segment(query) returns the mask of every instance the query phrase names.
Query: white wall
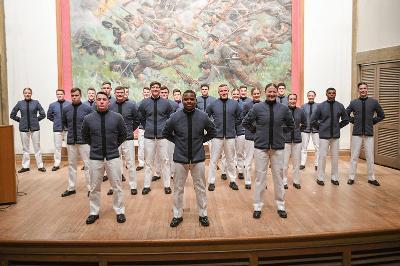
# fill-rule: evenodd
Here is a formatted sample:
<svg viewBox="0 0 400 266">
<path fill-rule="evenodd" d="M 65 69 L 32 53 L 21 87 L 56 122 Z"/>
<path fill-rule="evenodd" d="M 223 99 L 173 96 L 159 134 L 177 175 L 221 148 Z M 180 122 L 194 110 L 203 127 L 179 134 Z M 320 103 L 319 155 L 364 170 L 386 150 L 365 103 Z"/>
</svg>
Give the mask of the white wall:
<svg viewBox="0 0 400 266">
<path fill-rule="evenodd" d="M 317 94 L 316 101 L 319 102 L 326 100 L 325 91 L 328 87 L 334 87 L 337 91 L 337 95 L 336 100 L 342 103 L 346 108 L 351 99 L 351 95 L 352 31 L 352 1 L 348 0 L 304 0 L 304 99 L 307 99 L 306 94 L 308 90 L 315 90 Z M 341 136 L 340 145 L 341 149 L 350 149 L 350 127 L 348 126 L 341 130 Z M 312 148 L 310 143 L 309 148 Z"/>
<path fill-rule="evenodd" d="M 400 8 L 400 0 L 359 0 L 357 10 L 358 21 L 357 25 L 358 29 L 357 36 L 357 52 L 360 52 L 389 47 L 400 45 L 400 18 L 399 14 Z"/>
<path fill-rule="evenodd" d="M 56 17 L 56 1 L 52 0 L 37 0 L 33 1 L 25 0 L 4 0 L 5 13 L 6 43 L 7 50 L 8 92 L 10 111 L 18 100 L 23 99 L 22 90 L 26 87 L 31 87 L 33 91 L 33 99 L 39 100 L 46 112 L 48 107 L 51 102 L 55 101 L 55 91 L 58 85 L 57 52 Z M 52 123 L 46 119 L 40 123 L 41 129 L 41 145 L 43 153 L 49 153 L 53 152 Z M 13 123 L 15 135 L 15 149 L 16 153 L 22 153 L 21 143 L 18 128 L 18 123 Z"/>
</svg>

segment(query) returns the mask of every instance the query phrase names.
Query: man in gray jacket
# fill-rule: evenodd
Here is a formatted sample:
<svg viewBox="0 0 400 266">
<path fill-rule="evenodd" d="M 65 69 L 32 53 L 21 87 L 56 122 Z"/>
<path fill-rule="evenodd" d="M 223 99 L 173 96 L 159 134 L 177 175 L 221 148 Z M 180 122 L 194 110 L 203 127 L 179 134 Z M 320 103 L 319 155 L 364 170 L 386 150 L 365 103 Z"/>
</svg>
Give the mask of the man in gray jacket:
<svg viewBox="0 0 400 266">
<path fill-rule="evenodd" d="M 368 96 L 368 85 L 364 82 L 358 83 L 359 98 L 352 100 L 346 110 L 350 118 L 350 123 L 354 124 L 351 141 L 351 156 L 348 183 L 350 185 L 354 184 L 355 174 L 356 176 L 357 162 L 362 144 L 364 147 L 366 157 L 368 173 L 368 183 L 376 186 L 380 186 L 379 182 L 375 179 L 374 168 L 374 147 L 373 126 L 383 120 L 385 116 L 384 112 L 378 101 Z"/>
<path fill-rule="evenodd" d="M 191 90 L 186 90 L 183 95 L 183 108 L 172 115 L 166 124 L 163 130 L 163 137 L 164 137 L 175 144 L 173 159 L 175 164 L 174 191 L 174 201 L 173 212 L 174 216 L 170 224 L 171 227 L 177 227 L 183 220 L 183 199 L 184 189 L 189 170 L 193 179 L 194 188 L 196 193 L 197 203 L 199 211 L 199 221 L 202 226 L 209 226 L 206 207 L 207 203 L 206 192 L 205 169 L 205 153 L 203 143 L 210 140 L 216 136 L 216 130 L 214 125 L 207 115 L 196 108 L 196 97 L 195 92 Z"/>
<path fill-rule="evenodd" d="M 215 191 L 215 184 L 217 165 L 218 160 L 221 156 L 222 151 L 224 151 L 226 160 L 226 171 L 230 181 L 229 187 L 234 190 L 238 190 L 238 187 L 236 183 L 235 163 L 234 159 L 235 153 L 235 148 L 236 128 L 241 122 L 241 110 L 237 101 L 228 98 L 229 92 L 228 86 L 222 83 L 218 88 L 218 92 L 220 97 L 207 107 L 207 113 L 213 120 L 217 130 L 217 135 L 212 141 L 212 147 L 210 155 L 210 160 L 208 176 L 208 184 L 209 182 L 208 191 Z"/>
<path fill-rule="evenodd" d="M 209 106 L 212 102 L 216 100 L 215 97 L 211 96 L 209 96 L 209 85 L 207 84 L 201 84 L 200 89 L 201 95 L 196 97 L 196 107 L 201 110 L 201 111 L 206 112 L 207 106 Z"/>
<path fill-rule="evenodd" d="M 126 221 L 125 210 L 123 203 L 123 197 L 121 171 L 121 163 L 119 151 L 119 147 L 126 139 L 127 135 L 127 131 L 124 120 L 121 114 L 115 112 L 109 111 L 109 103 L 108 95 L 103 92 L 98 92 L 96 96 L 96 105 L 97 111 L 85 117 L 82 128 L 82 137 L 90 146 L 90 169 L 91 179 L 90 202 L 90 212 L 85 224 L 92 224 L 99 218 L 101 191 L 101 187 L 104 171 L 106 171 L 114 193 L 113 204 L 113 208 L 116 213 L 116 219 L 118 223 L 123 223 Z"/>
<path fill-rule="evenodd" d="M 282 83 L 278 83 L 277 88 L 278 88 L 277 101 L 282 104 L 287 105 L 288 105 L 288 99 L 286 95 L 285 96 L 286 91 L 286 87 L 285 83 L 281 82 Z"/>
<path fill-rule="evenodd" d="M 311 125 L 319 129 L 319 156 L 317 174 L 317 179 L 316 181 L 318 185 L 324 186 L 324 182 L 326 162 L 326 158 L 329 147 L 331 152 L 331 183 L 335 185 L 339 185 L 338 157 L 339 153 L 339 149 L 340 129 L 347 125 L 349 122 L 349 118 L 343 105 L 339 102 L 335 101 L 336 91 L 334 88 L 328 88 L 326 91 L 327 100 L 319 104 L 316 110 L 311 117 Z"/>
<path fill-rule="evenodd" d="M 279 103 L 277 99 L 277 89 L 276 85 L 271 83 L 266 85 L 265 91 L 266 95 L 266 101 L 262 102 L 256 103 L 243 120 L 243 126 L 250 131 L 254 133 L 254 139 L 255 177 L 255 187 L 253 197 L 253 205 L 254 207 L 253 218 L 258 219 L 261 217 L 261 211 L 264 204 L 264 196 L 267 180 L 267 172 L 268 166 L 271 162 L 271 168 L 274 187 L 275 200 L 277 204 L 278 214 L 281 218 L 286 218 L 287 214 L 285 210 L 284 189 L 282 177 L 283 159 L 283 154 L 285 143 L 284 131 L 289 131 L 293 128 L 294 124 L 292 116 L 287 106 Z"/>
<path fill-rule="evenodd" d="M 47 118 L 53 122 L 54 144 L 55 148 L 54 155 L 54 164 L 51 171 L 56 171 L 60 169 L 62 143 L 66 135 L 66 130 L 63 125 L 62 121 L 63 113 L 63 108 L 71 104 L 70 102 L 65 100 L 65 91 L 62 89 L 57 89 L 56 91 L 57 101 L 50 104 L 47 113 Z"/>
<path fill-rule="evenodd" d="M 36 162 L 39 171 L 46 172 L 46 170 L 43 165 L 42 157 L 40 147 L 40 127 L 39 122 L 46 117 L 45 112 L 38 100 L 32 100 L 32 92 L 31 88 L 24 88 L 23 92 L 24 100 L 19 101 L 12 110 L 10 114 L 10 118 L 18 122 L 21 140 L 23 149 L 22 167 L 17 173 L 22 173 L 30 170 L 30 140 L 32 139 Z M 18 116 L 18 112 L 20 112 L 20 116 Z"/>
<path fill-rule="evenodd" d="M 144 161 L 144 129 L 143 125 L 139 124 L 138 135 L 138 164 L 139 164 L 136 169 L 136 171 L 139 171 L 143 169 L 144 167 L 145 162 Z M 144 87 L 142 91 L 143 99 L 150 97 L 150 88 L 148 87 Z M 142 101 L 139 101 L 137 105 L 139 107 Z"/>
<path fill-rule="evenodd" d="M 63 192 L 61 196 L 64 197 L 69 196 L 76 193 L 77 164 L 78 154 L 79 154 L 84 164 L 84 172 L 86 181 L 86 185 L 89 196 L 90 187 L 89 164 L 89 146 L 86 141 L 82 138 L 81 131 L 84 118 L 93 111 L 93 108 L 81 102 L 81 90 L 78 88 L 71 88 L 71 96 L 72 104 L 63 108 L 63 126 L 68 130 L 67 139 L 67 144 L 69 171 L 69 178 L 67 190 Z"/>
</svg>

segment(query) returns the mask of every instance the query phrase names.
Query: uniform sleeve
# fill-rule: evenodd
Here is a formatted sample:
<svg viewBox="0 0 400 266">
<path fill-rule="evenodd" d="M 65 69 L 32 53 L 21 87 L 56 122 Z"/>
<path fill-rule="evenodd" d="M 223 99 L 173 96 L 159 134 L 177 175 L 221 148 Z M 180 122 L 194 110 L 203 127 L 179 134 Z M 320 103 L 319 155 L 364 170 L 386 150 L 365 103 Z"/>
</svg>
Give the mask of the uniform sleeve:
<svg viewBox="0 0 400 266">
<path fill-rule="evenodd" d="M 19 110 L 20 112 L 19 104 L 17 103 L 12 110 L 10 114 L 10 118 L 15 121 L 20 122 L 20 118 L 21 119 L 17 114 Z"/>
<path fill-rule="evenodd" d="M 207 113 L 209 117 L 212 117 L 213 113 L 213 107 L 212 109 L 213 104 L 209 104 L 206 108 L 205 112 Z"/>
<path fill-rule="evenodd" d="M 205 129 L 207 133 L 204 135 L 203 142 L 204 143 L 216 137 L 217 133 L 216 128 L 214 124 L 211 119 L 207 117 L 207 118 L 206 128 Z"/>
<path fill-rule="evenodd" d="M 138 108 L 138 113 L 140 121 L 140 123 L 143 127 L 144 129 L 146 126 L 146 117 L 144 107 L 144 101 L 142 101 Z"/>
<path fill-rule="evenodd" d="M 136 103 L 133 103 L 132 114 L 132 121 L 133 131 L 137 129 L 140 123 L 140 118 L 138 110 Z"/>
<path fill-rule="evenodd" d="M 373 117 L 373 123 L 374 125 L 381 121 L 385 118 L 384 110 L 383 109 L 379 103 L 380 102 L 376 102 L 376 107 L 375 109 L 376 115 L 377 116 Z"/>
<path fill-rule="evenodd" d="M 306 128 L 307 124 L 307 118 L 305 113 L 303 109 L 300 109 L 301 113 L 301 116 L 300 129 L 302 131 Z"/>
<path fill-rule="evenodd" d="M 290 110 L 289 109 L 288 107 L 285 111 L 285 114 L 284 119 L 285 125 L 284 130 L 288 130 L 289 131 L 293 130 L 293 129 L 295 126 L 293 117 Z"/>
<path fill-rule="evenodd" d="M 321 105 L 318 105 L 315 111 L 311 116 L 310 120 L 310 124 L 313 128 L 318 129 L 319 129 L 319 121 L 321 113 Z"/>
<path fill-rule="evenodd" d="M 118 127 L 118 146 L 119 146 L 126 140 L 127 136 L 127 129 L 124 120 L 122 116 L 119 116 Z"/>
<path fill-rule="evenodd" d="M 173 117 L 170 117 L 166 122 L 166 123 L 162 131 L 162 137 L 173 143 L 175 143 L 175 139 L 173 125 Z"/>
<path fill-rule="evenodd" d="M 349 122 L 352 124 L 354 124 L 354 116 L 351 116 L 351 115 L 353 112 L 354 111 L 353 106 L 353 102 L 350 102 L 349 106 L 346 108 L 346 112 L 349 118 Z"/>
<path fill-rule="evenodd" d="M 50 104 L 50 105 L 47 112 L 47 119 L 53 122 L 54 122 L 54 118 L 53 105 Z"/>
<path fill-rule="evenodd" d="M 62 124 L 64 128 L 68 128 L 68 124 L 67 119 L 66 112 L 65 108 L 66 110 L 66 107 L 64 108 L 63 109 Z"/>
<path fill-rule="evenodd" d="M 237 103 L 235 111 L 235 124 L 236 128 L 242 124 L 242 121 L 243 117 L 241 116 L 242 112 L 242 109 L 238 103 Z"/>
<path fill-rule="evenodd" d="M 256 120 L 256 116 L 254 110 L 255 109 L 250 109 L 250 110 L 244 118 L 243 117 L 242 123 L 243 127 L 250 131 L 250 132 L 254 133 L 256 132 L 256 128 L 255 124 Z"/>
<path fill-rule="evenodd" d="M 39 121 L 43 120 L 46 116 L 46 114 L 43 108 L 39 102 L 38 103 L 38 113 L 39 111 L 38 121 Z"/>
<path fill-rule="evenodd" d="M 90 145 L 91 144 L 90 131 L 89 123 L 87 117 L 85 117 L 83 122 L 81 131 L 82 139 L 87 143 Z M 64 114 L 63 119 L 63 121 L 66 120 Z"/>
<path fill-rule="evenodd" d="M 342 128 L 349 124 L 349 116 L 347 114 L 346 110 L 343 105 L 340 105 L 341 111 L 340 115 L 341 119 L 341 121 L 339 123 L 340 128 Z"/>
</svg>

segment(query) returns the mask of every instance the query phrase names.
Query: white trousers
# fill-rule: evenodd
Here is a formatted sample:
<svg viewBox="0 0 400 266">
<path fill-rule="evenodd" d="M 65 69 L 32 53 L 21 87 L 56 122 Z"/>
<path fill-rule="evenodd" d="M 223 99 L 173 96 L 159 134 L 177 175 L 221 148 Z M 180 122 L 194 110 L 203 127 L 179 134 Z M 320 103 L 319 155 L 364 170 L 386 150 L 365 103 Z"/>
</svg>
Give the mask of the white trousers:
<svg viewBox="0 0 400 266">
<path fill-rule="evenodd" d="M 145 162 L 144 161 L 144 134 L 145 130 L 141 129 L 138 129 L 138 164 L 139 164 L 138 166 L 144 167 Z"/>
<path fill-rule="evenodd" d="M 236 178 L 235 163 L 234 159 L 235 151 L 235 138 L 229 139 L 220 139 L 214 138 L 212 141 L 211 157 L 209 166 L 208 179 L 208 184 L 215 184 L 217 165 L 218 160 L 221 156 L 222 151 L 224 151 L 225 155 L 226 169 L 226 173 L 231 182 L 235 182 Z"/>
<path fill-rule="evenodd" d="M 121 162 L 120 158 L 116 158 L 108 161 L 106 160 L 102 161 L 98 160 L 90 160 L 90 175 L 91 179 L 90 200 L 90 215 L 98 215 L 100 210 L 101 189 L 101 185 L 103 181 L 103 177 L 105 170 L 109 179 L 113 192 L 113 208 L 116 214 L 125 214 L 125 209 L 123 203 L 123 198 L 122 181 L 120 168 Z"/>
<path fill-rule="evenodd" d="M 326 159 L 328 152 L 328 151 L 330 147 L 331 155 L 331 179 L 335 181 L 338 181 L 338 166 L 339 144 L 339 139 L 320 139 L 319 146 L 319 156 L 317 174 L 317 179 L 324 182 L 326 163 Z"/>
<path fill-rule="evenodd" d="M 357 170 L 357 163 L 359 155 L 362 145 L 364 146 L 364 150 L 367 164 L 368 180 L 375 180 L 374 167 L 374 136 L 352 136 L 351 141 L 351 156 L 349 174 L 349 179 L 354 180 Z"/>
<path fill-rule="evenodd" d="M 236 163 L 237 169 L 239 173 L 244 173 L 244 166 L 245 154 L 244 150 L 245 140 L 245 136 L 243 135 L 239 135 L 241 136 L 237 136 L 235 140 L 236 156 Z"/>
<path fill-rule="evenodd" d="M 126 165 L 128 169 L 129 180 L 129 184 L 131 189 L 135 189 L 137 188 L 137 184 L 135 160 L 135 153 L 134 140 L 127 140 L 120 145 L 121 154 L 123 155 L 126 162 Z M 123 164 L 121 160 L 121 175 L 123 172 L 124 164 Z"/>
<path fill-rule="evenodd" d="M 175 165 L 173 161 L 173 157 L 175 145 L 173 142 L 168 141 L 168 152 L 169 156 L 170 170 L 170 175 L 173 176 L 174 176 L 175 172 Z"/>
<path fill-rule="evenodd" d="M 199 214 L 199 216 L 207 216 L 207 210 L 206 212 L 207 202 L 206 192 L 205 169 L 205 162 L 201 162 L 196 164 L 187 164 L 175 163 L 174 189 L 174 200 L 173 213 L 176 218 L 182 217 L 183 209 L 183 198 L 185 185 L 186 181 L 189 171 L 190 171 L 192 177 L 197 203 Z"/>
<path fill-rule="evenodd" d="M 302 138 L 301 158 L 301 165 L 305 165 L 306 164 L 307 156 L 307 151 L 310 138 L 311 138 L 314 146 L 315 151 L 315 155 L 314 166 L 318 166 L 319 150 L 319 134 L 317 133 L 306 133 L 302 132 L 301 134 Z"/>
<path fill-rule="evenodd" d="M 68 157 L 68 166 L 69 174 L 68 191 L 72 191 L 76 189 L 77 167 L 78 156 L 79 154 L 82 160 L 83 160 L 84 166 L 84 173 L 86 182 L 87 190 L 90 191 L 90 185 L 89 162 L 89 158 L 90 148 L 88 144 L 76 144 L 74 145 L 67 145 Z"/>
<path fill-rule="evenodd" d="M 300 162 L 302 143 L 285 143 L 284 155 L 283 166 L 283 184 L 286 185 L 288 184 L 288 177 L 289 159 L 291 156 L 292 160 L 292 179 L 293 183 L 298 184 L 300 184 Z"/>
<path fill-rule="evenodd" d="M 251 174 L 253 161 L 254 155 L 254 141 L 249 140 L 245 140 L 244 149 L 245 158 L 244 161 L 244 165 L 245 169 L 244 170 L 245 184 L 250 185 L 251 185 Z"/>
<path fill-rule="evenodd" d="M 274 195 L 278 210 L 285 210 L 285 204 L 284 197 L 285 193 L 284 189 L 282 176 L 283 150 L 263 150 L 255 148 L 254 150 L 255 170 L 255 187 L 253 197 L 253 201 L 254 211 L 261 211 L 264 204 L 264 194 L 266 190 L 267 178 L 267 170 L 269 166 L 269 162 L 271 162 L 271 167 L 272 175 L 274 186 Z"/>
<path fill-rule="evenodd" d="M 54 144 L 55 148 L 54 155 L 54 165 L 55 167 L 59 167 L 61 163 L 61 158 L 62 144 L 67 132 L 65 131 L 61 131 L 63 132 L 53 132 L 54 134 Z"/>
<path fill-rule="evenodd" d="M 30 141 L 32 138 L 32 141 L 34 152 L 36 163 L 38 168 L 42 168 L 43 167 L 43 163 L 42 158 L 40 147 L 40 131 L 31 131 L 29 132 L 20 132 L 20 134 L 22 145 L 23 150 L 22 165 L 23 168 L 29 168 L 30 166 Z"/>
<path fill-rule="evenodd" d="M 161 166 L 161 176 L 163 179 L 164 187 L 170 187 L 170 167 L 168 151 L 168 140 L 164 139 L 149 139 L 145 138 L 144 143 L 145 167 L 144 187 L 149 188 L 151 184 L 151 180 L 153 175 L 153 169 L 156 152 L 157 151 L 159 155 L 159 159 Z"/>
</svg>

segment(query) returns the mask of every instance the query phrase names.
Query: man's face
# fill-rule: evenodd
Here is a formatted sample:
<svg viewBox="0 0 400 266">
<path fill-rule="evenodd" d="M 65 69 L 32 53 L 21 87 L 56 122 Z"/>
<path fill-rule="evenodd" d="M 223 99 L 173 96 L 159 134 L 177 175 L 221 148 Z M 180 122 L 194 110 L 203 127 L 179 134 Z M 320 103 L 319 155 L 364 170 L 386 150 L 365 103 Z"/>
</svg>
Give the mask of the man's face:
<svg viewBox="0 0 400 266">
<path fill-rule="evenodd" d="M 240 97 L 244 98 L 247 97 L 247 88 L 240 88 Z"/>
<path fill-rule="evenodd" d="M 276 99 L 277 95 L 277 89 L 275 87 L 271 86 L 266 89 L 266 99 L 269 101 L 274 101 Z"/>
<path fill-rule="evenodd" d="M 183 95 L 183 99 L 182 102 L 185 110 L 189 110 L 189 111 L 193 110 L 196 106 L 196 98 L 194 94 L 192 93 L 187 93 Z"/>
<path fill-rule="evenodd" d="M 58 91 L 57 90 L 56 95 L 58 101 L 63 101 L 64 100 L 64 96 L 65 96 L 64 92 L 60 91 Z"/>
<path fill-rule="evenodd" d="M 336 91 L 334 90 L 328 90 L 326 94 L 328 102 L 329 101 L 334 101 L 336 96 Z"/>
<path fill-rule="evenodd" d="M 24 99 L 26 100 L 30 100 L 32 96 L 32 94 L 31 90 L 26 89 L 23 91 Z"/>
<path fill-rule="evenodd" d="M 170 92 L 166 89 L 162 89 L 164 90 L 160 90 L 160 96 L 165 99 L 168 99 L 169 93 Z"/>
<path fill-rule="evenodd" d="M 98 110 L 98 111 L 102 112 L 108 110 L 109 104 L 109 100 L 107 96 L 103 94 L 98 94 L 96 98 L 96 106 Z"/>
<path fill-rule="evenodd" d="M 103 85 L 102 86 L 102 91 L 105 92 L 108 96 L 109 97 L 111 93 L 112 88 L 109 84 L 105 84 Z M 96 100 L 97 102 L 97 99 Z"/>
<path fill-rule="evenodd" d="M 71 99 L 73 104 L 79 104 L 81 101 L 81 96 L 79 92 L 80 91 L 74 91 L 76 92 L 72 92 L 71 95 Z"/>
<path fill-rule="evenodd" d="M 125 93 L 124 89 L 117 89 L 119 90 L 115 90 L 115 94 L 116 100 L 117 102 L 121 102 L 125 101 Z"/>
<path fill-rule="evenodd" d="M 95 100 L 95 91 L 93 90 L 88 90 L 87 95 L 88 100 L 93 101 Z"/>
<path fill-rule="evenodd" d="M 233 90 L 232 93 L 232 99 L 237 101 L 238 99 L 239 101 L 240 96 L 240 92 L 237 90 Z"/>
<path fill-rule="evenodd" d="M 124 98 L 127 99 L 129 98 L 129 90 L 130 89 L 126 88 L 124 90 Z"/>
<path fill-rule="evenodd" d="M 205 86 L 201 87 L 201 92 L 202 96 L 207 97 L 208 96 L 209 88 Z"/>
<path fill-rule="evenodd" d="M 142 93 L 143 97 L 143 98 L 147 98 L 150 97 L 151 93 L 150 90 L 146 89 L 144 89 Z"/>
<path fill-rule="evenodd" d="M 314 102 L 315 98 L 315 94 L 313 92 L 309 92 L 307 95 L 308 101 L 310 102 Z"/>
<path fill-rule="evenodd" d="M 358 89 L 359 89 L 359 93 L 360 97 L 367 97 L 368 92 L 368 88 L 367 85 L 363 84 L 361 84 Z"/>
<path fill-rule="evenodd" d="M 285 91 L 287 89 L 283 86 L 279 86 L 278 89 L 278 96 L 284 96 L 285 95 Z"/>
<path fill-rule="evenodd" d="M 182 97 L 181 98 L 181 93 L 179 92 L 175 92 L 173 95 L 174 101 L 181 101 Z"/>
<path fill-rule="evenodd" d="M 297 102 L 297 97 L 294 95 L 290 95 L 288 98 L 288 106 L 291 107 L 295 107 Z"/>
<path fill-rule="evenodd" d="M 224 87 L 219 87 L 218 92 L 221 99 L 227 99 L 229 94 L 229 90 L 227 86 L 222 86 Z"/>
<path fill-rule="evenodd" d="M 157 84 L 153 84 L 150 88 L 151 92 L 151 96 L 154 98 L 158 98 L 160 95 L 160 86 Z"/>
<path fill-rule="evenodd" d="M 260 90 L 256 89 L 255 89 L 252 94 L 253 101 L 260 101 L 261 95 L 261 94 Z"/>
</svg>

